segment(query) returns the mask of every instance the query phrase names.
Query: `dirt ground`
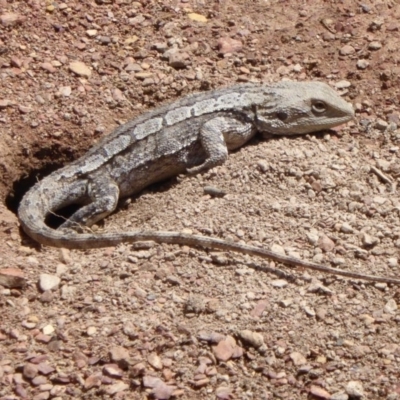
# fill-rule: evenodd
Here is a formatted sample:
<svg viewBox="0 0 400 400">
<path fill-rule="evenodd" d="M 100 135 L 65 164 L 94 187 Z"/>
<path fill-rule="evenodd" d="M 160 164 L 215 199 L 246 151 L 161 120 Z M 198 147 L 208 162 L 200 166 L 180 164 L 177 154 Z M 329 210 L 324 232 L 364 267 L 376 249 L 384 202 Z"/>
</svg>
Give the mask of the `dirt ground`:
<svg viewBox="0 0 400 400">
<path fill-rule="evenodd" d="M 22 195 L 38 179 L 83 154 L 93 143 L 119 125 L 148 109 L 190 93 L 247 81 L 320 80 L 333 85 L 356 109 L 356 120 L 334 131 L 303 137 L 256 140 L 230 156 L 227 164 L 195 177 L 183 176 L 150 188 L 140 195 L 127 201 L 97 229 L 108 231 L 140 228 L 180 230 L 243 241 L 342 269 L 383 276 L 399 276 L 398 254 L 400 246 L 399 147 L 400 6 L 397 1 L 282 1 L 99 0 L 91 2 L 14 1 L 0 0 L 0 267 L 18 271 L 26 281 L 26 287 L 0 286 L 0 399 L 269 399 L 320 399 L 343 400 L 400 398 L 400 335 L 399 288 L 294 269 L 256 258 L 173 245 L 149 245 L 138 248 L 123 244 L 111 249 L 68 251 L 39 246 L 20 231 L 15 212 Z M 213 197 L 203 191 L 207 185 L 227 192 L 224 197 Z M 282 274 L 268 273 L 252 268 L 258 264 L 278 269 Z"/>
</svg>

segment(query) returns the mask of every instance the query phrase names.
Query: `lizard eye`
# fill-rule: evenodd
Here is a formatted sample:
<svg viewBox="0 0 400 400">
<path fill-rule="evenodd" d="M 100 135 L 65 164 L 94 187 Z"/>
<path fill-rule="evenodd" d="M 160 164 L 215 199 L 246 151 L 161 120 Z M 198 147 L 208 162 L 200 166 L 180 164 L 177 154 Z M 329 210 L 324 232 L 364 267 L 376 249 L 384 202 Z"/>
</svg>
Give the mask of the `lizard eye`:
<svg viewBox="0 0 400 400">
<path fill-rule="evenodd" d="M 312 105 L 312 110 L 317 113 L 322 113 L 326 111 L 326 105 L 323 101 L 317 100 L 318 101 L 314 101 Z"/>
<path fill-rule="evenodd" d="M 288 118 L 288 114 L 286 112 L 282 111 L 278 111 L 276 114 L 276 116 L 279 120 L 284 121 Z"/>
</svg>

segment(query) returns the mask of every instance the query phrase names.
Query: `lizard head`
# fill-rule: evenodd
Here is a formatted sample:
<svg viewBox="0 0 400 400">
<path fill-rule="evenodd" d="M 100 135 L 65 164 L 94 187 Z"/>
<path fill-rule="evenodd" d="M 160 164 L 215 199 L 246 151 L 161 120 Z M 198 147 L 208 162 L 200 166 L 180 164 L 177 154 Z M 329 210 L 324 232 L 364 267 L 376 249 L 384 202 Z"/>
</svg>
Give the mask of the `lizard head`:
<svg viewBox="0 0 400 400">
<path fill-rule="evenodd" d="M 282 82 L 271 87 L 270 100 L 272 93 L 273 101 L 267 100 L 265 104 L 258 105 L 256 111 L 256 123 L 259 131 L 276 135 L 289 135 L 304 134 L 329 129 L 347 122 L 354 118 L 354 111 L 352 105 L 341 98 L 338 93 L 325 83 L 319 82 Z"/>
</svg>

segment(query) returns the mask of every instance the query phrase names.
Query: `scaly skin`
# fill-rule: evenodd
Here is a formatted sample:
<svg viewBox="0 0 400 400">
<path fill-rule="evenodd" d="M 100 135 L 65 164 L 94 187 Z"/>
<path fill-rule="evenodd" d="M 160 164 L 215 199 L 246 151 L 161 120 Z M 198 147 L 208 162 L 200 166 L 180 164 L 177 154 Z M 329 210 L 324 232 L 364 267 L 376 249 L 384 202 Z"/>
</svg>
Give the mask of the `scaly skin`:
<svg viewBox="0 0 400 400">
<path fill-rule="evenodd" d="M 21 202 L 19 209 L 19 218 L 23 229 L 32 238 L 42 244 L 59 247 L 84 249 L 114 246 L 122 242 L 132 242 L 150 240 L 160 243 L 178 244 L 231 251 L 254 255 L 291 265 L 326 273 L 377 282 L 400 284 L 400 279 L 365 275 L 337 269 L 285 256 L 257 247 L 199 235 L 191 235 L 170 231 L 138 231 L 110 233 L 79 233 L 73 228 L 91 225 L 102 219 L 114 210 L 120 197 L 125 197 L 137 193 L 150 184 L 185 172 L 198 173 L 223 163 L 228 155 L 228 151 L 241 147 L 258 132 L 262 134 L 285 135 L 305 134 L 335 127 L 354 118 L 354 109 L 327 85 L 319 82 L 282 82 L 274 84 L 249 83 L 204 93 L 195 94 L 149 112 L 121 126 L 73 163 L 51 174 L 28 191 Z M 72 203 L 86 204 L 74 214 L 56 231 L 45 224 L 46 216 Z"/>
</svg>

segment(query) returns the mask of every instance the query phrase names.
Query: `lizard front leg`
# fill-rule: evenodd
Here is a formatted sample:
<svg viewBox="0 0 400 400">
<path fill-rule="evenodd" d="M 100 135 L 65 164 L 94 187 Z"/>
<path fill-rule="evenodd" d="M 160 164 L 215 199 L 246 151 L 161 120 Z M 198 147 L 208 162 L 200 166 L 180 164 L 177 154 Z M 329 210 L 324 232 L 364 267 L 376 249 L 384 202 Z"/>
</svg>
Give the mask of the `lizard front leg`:
<svg viewBox="0 0 400 400">
<path fill-rule="evenodd" d="M 82 207 L 77 211 L 66 221 L 60 226 L 60 229 L 76 229 L 83 226 L 90 226 L 107 216 L 114 211 L 118 203 L 120 190 L 116 182 L 109 178 L 102 176 L 89 181 L 88 186 L 88 196 L 93 201 L 89 204 Z"/>
<path fill-rule="evenodd" d="M 228 150 L 233 150 L 240 147 L 250 139 L 255 134 L 256 130 L 254 125 L 247 121 L 243 121 L 230 115 L 225 116 L 220 116 L 207 121 L 200 128 L 199 136 L 201 144 L 206 154 L 206 160 L 200 165 L 187 169 L 188 173 L 193 174 L 204 171 L 224 163 L 228 156 Z"/>
</svg>

